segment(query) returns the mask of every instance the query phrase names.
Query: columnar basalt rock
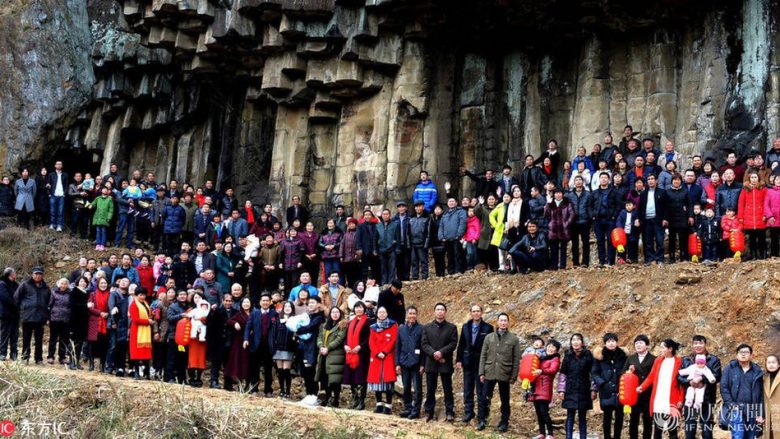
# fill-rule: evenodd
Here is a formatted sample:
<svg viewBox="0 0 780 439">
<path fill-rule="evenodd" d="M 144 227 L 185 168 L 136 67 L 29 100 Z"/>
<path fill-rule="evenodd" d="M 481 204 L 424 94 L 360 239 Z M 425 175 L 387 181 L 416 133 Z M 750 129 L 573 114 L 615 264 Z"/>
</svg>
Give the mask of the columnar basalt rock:
<svg viewBox="0 0 780 439">
<path fill-rule="evenodd" d="M 235 186 L 240 197 L 285 206 L 293 195 L 301 195 L 321 220 L 339 203 L 358 211 L 365 205 L 385 207 L 410 196 L 420 170 L 429 171 L 444 197 L 443 183 L 451 181 L 454 195 L 470 194 L 474 183 L 458 174 L 460 166 L 479 170 L 507 163 L 520 170 L 525 153 L 540 154 L 549 138 L 556 138 L 567 156 L 580 144 L 590 150 L 609 129 L 619 133 L 627 122 L 643 135 L 674 141 L 686 156 L 699 153 L 719 159 L 725 149 L 765 149 L 780 132 L 780 77 L 778 73 L 778 0 L 746 0 L 713 4 L 697 0 L 636 5 L 630 10 L 617 2 L 583 2 L 563 8 L 556 2 L 478 0 L 464 3 L 436 0 L 94 0 L 88 9 L 75 4 L 67 11 L 49 0 L 13 1 L 15 13 L 0 8 L 0 41 L 13 42 L 11 54 L 0 58 L 0 66 L 13 72 L 0 83 L 0 156 L 6 169 L 64 158 L 69 166 L 104 172 L 115 162 L 124 172 L 137 168 L 156 172 L 159 181 L 175 178 L 198 184 L 213 178 L 219 187 Z M 31 50 L 13 38 L 26 27 L 41 41 Z"/>
</svg>

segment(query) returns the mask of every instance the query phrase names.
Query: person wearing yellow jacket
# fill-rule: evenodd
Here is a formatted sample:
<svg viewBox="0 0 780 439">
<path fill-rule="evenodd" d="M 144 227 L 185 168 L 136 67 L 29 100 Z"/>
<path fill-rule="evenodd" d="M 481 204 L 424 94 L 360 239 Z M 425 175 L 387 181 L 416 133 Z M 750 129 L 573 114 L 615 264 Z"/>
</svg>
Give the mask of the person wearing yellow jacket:
<svg viewBox="0 0 780 439">
<path fill-rule="evenodd" d="M 491 245 L 498 247 L 498 254 L 499 260 L 498 267 L 499 271 L 505 271 L 505 263 L 508 253 L 508 249 L 501 249 L 500 246 L 504 236 L 506 221 L 506 214 L 508 210 L 508 206 L 511 201 L 511 196 L 506 193 L 503 196 L 503 202 L 496 206 L 489 215 L 489 221 L 493 231 L 492 238 L 490 242 Z"/>
</svg>

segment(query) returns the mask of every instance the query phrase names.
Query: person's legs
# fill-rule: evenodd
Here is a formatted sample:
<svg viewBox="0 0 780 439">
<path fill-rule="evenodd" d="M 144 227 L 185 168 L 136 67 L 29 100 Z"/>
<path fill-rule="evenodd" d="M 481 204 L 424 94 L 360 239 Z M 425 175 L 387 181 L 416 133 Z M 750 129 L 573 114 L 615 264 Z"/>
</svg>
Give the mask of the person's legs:
<svg viewBox="0 0 780 439">
<path fill-rule="evenodd" d="M 44 324 L 42 323 L 36 323 L 34 327 L 35 354 L 35 362 L 43 362 L 43 346 Z"/>
<path fill-rule="evenodd" d="M 447 414 L 454 416 L 454 397 L 452 383 L 452 373 L 442 373 L 441 376 L 442 386 L 444 397 L 445 409 Z"/>
<path fill-rule="evenodd" d="M 30 355 L 30 345 L 32 337 L 33 328 L 33 324 L 25 322 L 26 323 L 22 323 L 22 360 L 29 361 Z"/>
<path fill-rule="evenodd" d="M 580 439 L 587 439 L 587 409 L 578 409 L 578 424 Z"/>
<path fill-rule="evenodd" d="M 550 401 L 540 401 L 540 409 L 542 417 L 544 428 L 546 431 L 546 435 L 553 436 L 553 425 L 549 409 L 550 405 Z"/>
<path fill-rule="evenodd" d="M 493 380 L 486 380 L 485 385 L 482 392 L 479 397 L 478 414 L 477 418 L 479 422 L 487 422 L 489 416 L 491 403 L 494 391 L 497 381 Z"/>
<path fill-rule="evenodd" d="M 612 429 L 613 413 L 615 412 L 615 408 L 603 408 L 602 426 L 603 436 L 606 439 L 611 439 L 612 435 Z"/>
<path fill-rule="evenodd" d="M 498 384 L 500 401 L 501 403 L 500 409 L 501 413 L 500 425 L 508 426 L 511 411 L 510 402 L 510 385 L 508 381 L 499 381 Z"/>
<path fill-rule="evenodd" d="M 613 439 L 621 439 L 624 421 L 624 414 L 622 406 L 618 406 L 615 410 L 615 420 L 613 434 Z"/>
<path fill-rule="evenodd" d="M 445 274 L 445 249 L 441 248 L 433 249 L 432 254 L 433 252 L 434 265 L 435 271 L 437 277 L 443 277 Z"/>
<path fill-rule="evenodd" d="M 403 404 L 403 410 L 401 414 L 402 417 L 408 416 L 412 411 L 412 376 L 414 372 L 413 368 L 401 367 L 401 375 L 403 387 L 403 392 L 402 396 Z"/>
<path fill-rule="evenodd" d="M 445 242 L 445 247 L 447 255 L 447 272 L 450 276 L 456 272 L 457 264 L 457 256 L 455 248 L 459 242 L 450 240 L 450 241 Z"/>
<path fill-rule="evenodd" d="M 438 374 L 434 372 L 426 372 L 426 396 L 424 406 L 425 413 L 432 417 L 434 412 L 436 403 L 436 390 L 438 382 Z"/>
<path fill-rule="evenodd" d="M 463 393 L 464 415 L 464 422 L 469 422 L 465 420 L 470 419 L 474 417 L 474 391 L 478 381 L 477 371 L 472 371 L 463 369 Z M 477 396 L 481 393 L 477 392 Z"/>
<path fill-rule="evenodd" d="M 608 254 L 607 252 L 609 232 L 609 224 L 607 220 L 597 220 L 594 224 L 594 230 L 596 239 L 597 251 L 600 265 L 606 265 L 608 260 L 607 258 Z"/>
<path fill-rule="evenodd" d="M 261 364 L 263 368 L 264 389 L 264 393 L 268 394 L 272 394 L 272 377 L 273 367 L 272 356 L 270 351 L 266 344 L 261 349 Z"/>
<path fill-rule="evenodd" d="M 577 411 L 576 409 L 566 409 L 566 417 L 565 426 L 566 438 L 569 439 L 573 438 L 574 424 Z"/>
<path fill-rule="evenodd" d="M 533 401 L 534 408 L 537 420 L 537 424 L 541 436 L 546 436 L 546 425 L 543 417 L 542 408 L 543 401 Z"/>
<path fill-rule="evenodd" d="M 58 197 L 53 196 L 49 196 L 49 224 L 50 228 L 52 228 L 56 227 L 56 203 L 57 203 L 55 199 Z"/>
<path fill-rule="evenodd" d="M 770 257 L 776 257 L 780 256 L 780 227 L 772 227 L 769 229 L 770 233 L 770 239 L 771 243 L 770 246 Z"/>
</svg>

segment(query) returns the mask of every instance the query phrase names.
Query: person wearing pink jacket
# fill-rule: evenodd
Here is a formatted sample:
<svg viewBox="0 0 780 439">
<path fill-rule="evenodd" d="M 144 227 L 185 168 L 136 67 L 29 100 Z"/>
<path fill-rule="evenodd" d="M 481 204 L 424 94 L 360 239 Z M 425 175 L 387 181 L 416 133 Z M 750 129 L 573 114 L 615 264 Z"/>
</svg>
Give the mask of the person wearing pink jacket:
<svg viewBox="0 0 780 439">
<path fill-rule="evenodd" d="M 471 270 L 475 267 L 477 260 L 477 244 L 480 237 L 481 223 L 479 219 L 475 214 L 475 207 L 469 207 L 467 217 L 467 223 L 466 230 L 461 241 L 464 243 L 466 250 L 466 255 L 467 269 Z"/>
<path fill-rule="evenodd" d="M 769 229 L 770 237 L 770 257 L 776 257 L 780 256 L 780 178 L 774 178 L 771 188 L 767 190 L 764 202 L 764 215 L 766 218 L 766 223 Z"/>
</svg>

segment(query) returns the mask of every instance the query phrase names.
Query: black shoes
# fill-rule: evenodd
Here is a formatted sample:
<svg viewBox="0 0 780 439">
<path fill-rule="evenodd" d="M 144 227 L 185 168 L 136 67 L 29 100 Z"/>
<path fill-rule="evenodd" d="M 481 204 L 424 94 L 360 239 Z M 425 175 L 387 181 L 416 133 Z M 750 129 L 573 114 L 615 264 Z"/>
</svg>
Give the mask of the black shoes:
<svg viewBox="0 0 780 439">
<path fill-rule="evenodd" d="M 403 418 L 408 418 L 411 413 L 412 412 L 408 409 L 405 409 L 398 415 Z"/>
<path fill-rule="evenodd" d="M 417 412 L 413 412 L 408 415 L 407 419 L 418 419 L 420 418 L 420 414 Z"/>
<path fill-rule="evenodd" d="M 432 412 L 428 412 L 426 416 L 426 422 L 430 422 L 434 420 L 434 414 Z"/>
<path fill-rule="evenodd" d="M 384 408 L 382 403 L 377 403 L 375 408 L 374 413 L 382 413 L 384 412 Z"/>
<path fill-rule="evenodd" d="M 500 432 L 506 432 L 508 429 L 508 424 L 504 422 L 502 422 L 498 424 L 497 429 Z"/>
<path fill-rule="evenodd" d="M 450 423 L 454 422 L 454 414 L 450 413 L 449 412 L 446 416 L 446 422 Z"/>
<path fill-rule="evenodd" d="M 467 424 L 475 417 L 473 413 L 471 414 L 466 414 L 462 420 L 462 422 Z"/>
<path fill-rule="evenodd" d="M 485 421 L 480 420 L 477 425 L 476 428 L 477 431 L 481 431 L 485 429 L 486 428 L 486 424 Z"/>
</svg>

